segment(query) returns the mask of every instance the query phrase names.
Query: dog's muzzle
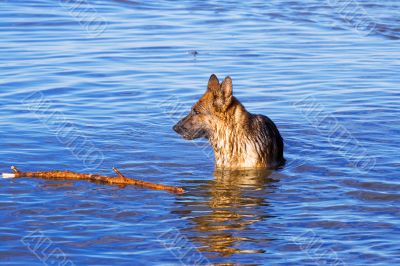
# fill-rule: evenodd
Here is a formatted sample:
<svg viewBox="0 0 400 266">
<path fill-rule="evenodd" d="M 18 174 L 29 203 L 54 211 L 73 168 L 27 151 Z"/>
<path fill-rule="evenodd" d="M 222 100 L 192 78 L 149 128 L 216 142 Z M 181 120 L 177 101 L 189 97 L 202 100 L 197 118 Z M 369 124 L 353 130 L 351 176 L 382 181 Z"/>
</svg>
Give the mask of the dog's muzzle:
<svg viewBox="0 0 400 266">
<path fill-rule="evenodd" d="M 191 140 L 203 137 L 207 138 L 207 134 L 206 130 L 200 129 L 194 129 L 196 130 L 186 128 L 181 122 L 178 122 L 177 124 L 173 126 L 173 130 L 187 140 Z"/>
<path fill-rule="evenodd" d="M 173 129 L 176 133 L 181 134 L 181 127 L 177 124 L 173 126 Z"/>
</svg>

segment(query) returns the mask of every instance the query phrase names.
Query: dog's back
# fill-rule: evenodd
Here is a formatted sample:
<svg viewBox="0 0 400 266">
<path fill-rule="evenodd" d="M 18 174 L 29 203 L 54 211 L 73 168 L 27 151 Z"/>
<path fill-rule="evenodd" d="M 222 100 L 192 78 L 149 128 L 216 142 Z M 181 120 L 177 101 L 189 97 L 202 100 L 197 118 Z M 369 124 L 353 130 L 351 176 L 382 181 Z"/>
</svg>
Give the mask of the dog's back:
<svg viewBox="0 0 400 266">
<path fill-rule="evenodd" d="M 285 161 L 283 154 L 284 147 L 283 140 L 276 126 L 272 120 L 266 116 L 262 115 L 250 115 L 250 121 L 251 129 L 249 133 L 252 137 L 255 142 L 260 146 L 260 150 L 259 154 L 261 158 L 263 165 L 264 163 L 269 166 L 267 167 L 275 169 L 283 165 Z"/>
</svg>

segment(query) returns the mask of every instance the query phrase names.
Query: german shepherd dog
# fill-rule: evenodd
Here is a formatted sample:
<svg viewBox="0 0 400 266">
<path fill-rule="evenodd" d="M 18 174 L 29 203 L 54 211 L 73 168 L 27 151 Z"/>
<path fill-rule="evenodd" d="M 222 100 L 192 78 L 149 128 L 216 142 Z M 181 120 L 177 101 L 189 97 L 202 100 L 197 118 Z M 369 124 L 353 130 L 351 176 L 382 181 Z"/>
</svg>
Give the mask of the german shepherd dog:
<svg viewBox="0 0 400 266">
<path fill-rule="evenodd" d="M 193 106 L 190 113 L 176 124 L 173 129 L 185 139 L 190 140 L 198 138 L 207 138 L 214 149 L 216 168 L 229 170 L 242 169 L 262 168 L 267 169 L 275 169 L 283 165 L 285 161 L 283 154 L 284 145 L 283 140 L 276 126 L 271 119 L 263 115 L 257 115 L 249 113 L 241 103 L 232 94 L 232 79 L 227 76 L 221 84 L 214 73 L 208 81 L 208 86 L 206 91 L 203 95 Z"/>
</svg>

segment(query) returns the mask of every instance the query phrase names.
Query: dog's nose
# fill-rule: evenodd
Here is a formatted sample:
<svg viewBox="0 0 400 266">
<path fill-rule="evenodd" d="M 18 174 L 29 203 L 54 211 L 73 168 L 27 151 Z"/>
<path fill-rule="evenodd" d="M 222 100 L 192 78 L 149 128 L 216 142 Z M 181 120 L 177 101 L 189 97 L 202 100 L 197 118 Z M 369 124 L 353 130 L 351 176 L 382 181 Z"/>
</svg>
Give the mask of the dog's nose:
<svg viewBox="0 0 400 266">
<path fill-rule="evenodd" d="M 173 126 L 173 130 L 178 133 L 179 133 L 179 128 L 177 124 Z"/>
</svg>

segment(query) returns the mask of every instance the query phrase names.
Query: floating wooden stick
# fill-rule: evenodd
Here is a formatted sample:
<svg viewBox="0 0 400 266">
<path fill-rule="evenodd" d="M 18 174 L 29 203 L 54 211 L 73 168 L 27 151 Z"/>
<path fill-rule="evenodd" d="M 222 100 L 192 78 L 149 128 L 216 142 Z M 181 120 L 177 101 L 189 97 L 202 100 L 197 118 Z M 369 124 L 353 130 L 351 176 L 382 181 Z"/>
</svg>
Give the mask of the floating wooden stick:
<svg viewBox="0 0 400 266">
<path fill-rule="evenodd" d="M 118 177 L 113 177 L 94 174 L 82 174 L 69 171 L 57 171 L 59 170 L 51 171 L 29 172 L 21 172 L 14 166 L 11 167 L 13 173 L 3 173 L 3 178 L 10 178 L 31 177 L 47 179 L 87 180 L 93 182 L 97 182 L 114 185 L 132 185 L 152 189 L 159 190 L 163 190 L 179 194 L 184 192 L 183 188 L 165 185 L 157 184 L 126 177 L 116 168 L 114 166 L 113 169 L 118 175 Z"/>
</svg>

